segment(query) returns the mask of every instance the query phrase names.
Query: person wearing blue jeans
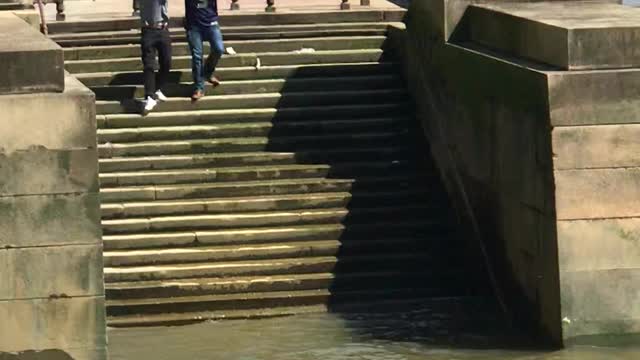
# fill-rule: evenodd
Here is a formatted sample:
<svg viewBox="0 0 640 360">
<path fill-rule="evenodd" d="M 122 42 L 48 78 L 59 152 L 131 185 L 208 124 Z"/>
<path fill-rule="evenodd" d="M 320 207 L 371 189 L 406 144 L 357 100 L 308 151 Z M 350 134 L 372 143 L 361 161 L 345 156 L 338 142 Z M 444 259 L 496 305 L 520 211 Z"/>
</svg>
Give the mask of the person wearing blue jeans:
<svg viewBox="0 0 640 360">
<path fill-rule="evenodd" d="M 222 33 L 218 21 L 217 0 L 185 0 L 185 27 L 189 45 L 192 56 L 192 73 L 194 84 L 194 91 L 192 97 L 194 101 L 204 97 L 205 80 L 216 86 L 220 84 L 219 80 L 214 76 L 215 69 L 224 52 L 224 47 Z M 203 63 L 203 44 L 205 41 L 210 43 L 210 54 Z"/>
</svg>

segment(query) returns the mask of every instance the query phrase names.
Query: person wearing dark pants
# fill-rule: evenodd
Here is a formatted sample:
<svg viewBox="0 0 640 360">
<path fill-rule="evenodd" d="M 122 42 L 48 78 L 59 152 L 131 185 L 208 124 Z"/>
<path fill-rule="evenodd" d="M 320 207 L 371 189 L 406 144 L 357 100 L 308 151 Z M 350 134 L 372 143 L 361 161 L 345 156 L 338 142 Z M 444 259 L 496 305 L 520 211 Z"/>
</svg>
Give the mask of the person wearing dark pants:
<svg viewBox="0 0 640 360">
<path fill-rule="evenodd" d="M 169 20 L 167 4 L 168 0 L 140 0 L 140 15 L 142 22 L 142 28 L 141 47 L 143 66 L 145 95 L 144 112 L 148 113 L 156 106 L 158 101 L 166 101 L 167 99 L 162 90 L 167 81 L 171 67 L 172 52 L 170 32 L 168 28 Z M 156 53 L 158 59 L 159 67 L 157 75 L 156 74 Z"/>
<path fill-rule="evenodd" d="M 220 84 L 219 80 L 213 75 L 218 63 L 224 52 L 223 36 L 218 21 L 217 0 L 185 0 L 185 27 L 189 45 L 192 56 L 192 73 L 194 84 L 194 91 L 192 96 L 192 100 L 198 100 L 204 96 L 205 80 L 216 86 Z M 210 53 L 205 61 L 203 61 L 203 44 L 205 41 L 210 43 Z"/>
</svg>

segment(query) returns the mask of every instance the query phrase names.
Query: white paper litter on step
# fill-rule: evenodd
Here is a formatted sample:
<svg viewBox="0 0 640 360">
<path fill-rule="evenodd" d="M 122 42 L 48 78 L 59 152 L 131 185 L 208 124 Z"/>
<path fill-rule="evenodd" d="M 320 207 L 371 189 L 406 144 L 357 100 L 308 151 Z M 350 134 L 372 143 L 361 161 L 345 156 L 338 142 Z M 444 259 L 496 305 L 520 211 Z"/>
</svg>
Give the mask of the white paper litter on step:
<svg viewBox="0 0 640 360">
<path fill-rule="evenodd" d="M 299 54 L 306 53 L 314 53 L 316 50 L 313 48 L 302 48 L 298 50 L 295 50 L 294 52 Z"/>
<path fill-rule="evenodd" d="M 238 53 L 234 50 L 234 48 L 232 47 L 227 47 L 226 49 L 226 53 L 230 55 L 234 55 Z"/>
<path fill-rule="evenodd" d="M 259 57 L 256 58 L 256 62 L 255 69 L 257 70 L 261 68 L 261 61 Z"/>
</svg>

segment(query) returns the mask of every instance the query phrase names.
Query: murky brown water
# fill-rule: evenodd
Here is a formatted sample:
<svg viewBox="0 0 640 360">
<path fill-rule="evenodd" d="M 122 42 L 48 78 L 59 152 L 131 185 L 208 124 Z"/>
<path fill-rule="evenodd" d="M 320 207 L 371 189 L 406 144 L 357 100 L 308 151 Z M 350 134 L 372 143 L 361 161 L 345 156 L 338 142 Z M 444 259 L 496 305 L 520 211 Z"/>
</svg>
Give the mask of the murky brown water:
<svg viewBox="0 0 640 360">
<path fill-rule="evenodd" d="M 470 359 L 501 360 L 640 360 L 640 337 L 611 338 L 601 341 L 598 346 L 576 345 L 561 351 L 526 350 L 492 331 L 482 331 L 491 327 L 489 322 L 485 325 L 477 323 L 453 337 L 448 337 L 439 320 L 430 312 L 413 311 L 409 313 L 350 315 L 321 314 L 261 320 L 213 322 L 179 327 L 124 329 L 110 329 L 109 334 L 111 360 L 174 360 L 179 359 L 220 360 L 416 360 L 420 359 L 439 360 L 465 360 Z"/>
</svg>

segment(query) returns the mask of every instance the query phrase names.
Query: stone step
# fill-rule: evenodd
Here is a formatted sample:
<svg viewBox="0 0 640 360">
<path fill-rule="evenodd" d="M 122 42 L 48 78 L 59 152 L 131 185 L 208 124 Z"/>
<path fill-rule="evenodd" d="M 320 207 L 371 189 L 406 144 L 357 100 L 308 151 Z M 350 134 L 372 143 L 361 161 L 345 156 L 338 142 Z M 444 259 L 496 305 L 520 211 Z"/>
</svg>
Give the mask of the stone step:
<svg viewBox="0 0 640 360">
<path fill-rule="evenodd" d="M 333 291 L 325 289 L 273 292 L 269 292 L 178 297 L 166 299 L 162 298 L 141 299 L 107 300 L 107 314 L 110 316 L 154 314 L 161 314 L 169 312 L 192 312 L 251 309 L 262 308 L 273 308 L 295 306 L 307 306 L 343 302 L 370 301 L 378 299 L 402 299 L 443 295 L 463 295 L 461 291 L 457 294 L 436 289 L 412 288 L 398 289 L 372 289 L 356 291 Z"/>
<path fill-rule="evenodd" d="M 376 205 L 400 205 L 427 199 L 425 192 L 408 190 L 404 191 L 353 193 L 317 193 L 286 195 L 268 195 L 257 197 L 217 198 L 203 199 L 162 201 L 109 203 L 101 205 L 102 219 L 139 217 L 143 216 L 205 214 L 236 212 L 267 211 L 302 209 L 308 209 L 313 208 L 317 209 L 347 207 L 352 208 Z M 445 200 L 433 195 L 429 201 L 435 206 Z"/>
<path fill-rule="evenodd" d="M 390 102 L 386 101 L 375 104 L 355 104 L 275 108 L 232 109 L 216 110 L 203 110 L 164 112 L 153 112 L 144 117 L 139 114 L 112 114 L 96 115 L 98 127 L 103 129 L 110 128 L 151 127 L 226 124 L 234 124 L 242 122 L 306 121 L 311 120 L 320 120 L 329 118 L 336 119 L 352 119 L 378 117 L 391 117 L 406 116 L 411 107 L 407 102 Z"/>
<path fill-rule="evenodd" d="M 102 221 L 103 233 L 107 235 L 118 234 L 130 234 L 134 233 L 207 229 L 213 230 L 227 228 L 250 227 L 261 227 L 292 226 L 310 224 L 339 223 L 349 224 L 384 220 L 391 218 L 416 219 L 423 218 L 434 211 L 425 205 L 375 207 L 355 209 L 334 208 L 320 209 L 309 209 L 282 211 L 269 211 L 245 213 L 208 214 L 173 216 L 162 216 L 147 218 L 110 219 Z"/>
<path fill-rule="evenodd" d="M 256 66 L 259 58 L 261 66 L 299 65 L 306 64 L 322 64 L 342 62 L 352 63 L 365 62 L 376 62 L 383 59 L 383 51 L 379 49 L 356 49 L 352 50 L 331 50 L 308 52 L 293 51 L 282 52 L 247 53 L 232 55 L 224 55 L 218 65 L 218 69 L 248 66 Z M 65 69 L 72 74 L 85 73 L 139 71 L 143 69 L 142 62 L 139 57 L 131 57 L 127 58 L 118 58 L 75 60 L 65 60 Z M 185 55 L 172 57 L 172 67 L 176 69 L 187 69 L 191 67 L 191 55 Z"/>
<path fill-rule="evenodd" d="M 155 155 L 167 155 L 234 152 L 246 152 L 267 151 L 271 152 L 316 150 L 330 148 L 368 148 L 382 144 L 389 146 L 397 146 L 406 141 L 407 132 L 390 132 L 322 135 L 314 136 L 284 136 L 271 138 L 267 137 L 253 137 L 206 139 L 199 139 L 152 141 L 133 143 L 107 143 L 98 145 L 98 153 L 100 158 L 108 158 L 128 156 Z"/>
<path fill-rule="evenodd" d="M 109 129 L 99 129 L 97 133 L 98 137 L 98 143 L 105 143 L 109 142 L 116 143 L 167 140 L 194 139 L 233 137 L 256 137 L 265 136 L 272 137 L 292 135 L 303 135 L 345 133 L 369 131 L 387 131 L 406 127 L 408 119 L 401 117 L 387 118 L 355 119 L 341 120 L 283 121 L 271 122 L 201 125 L 175 126 Z"/>
<path fill-rule="evenodd" d="M 347 63 L 339 62 L 332 64 L 281 65 L 277 66 L 263 66 L 258 69 L 254 66 L 216 69 L 216 76 L 223 81 L 242 80 L 277 79 L 306 78 L 313 77 L 364 76 L 388 74 L 396 74 L 400 66 L 394 62 L 371 62 Z M 112 85 L 136 85 L 143 84 L 143 74 L 137 70 L 136 72 L 111 72 L 75 74 L 75 77 L 88 87 Z M 169 77 L 170 83 L 187 83 L 192 81 L 191 69 L 173 69 Z"/>
<path fill-rule="evenodd" d="M 400 88 L 404 86 L 401 79 L 398 75 L 391 74 L 389 75 L 355 76 L 351 77 L 305 78 L 281 79 L 225 81 L 223 86 L 214 87 L 207 83 L 205 87 L 206 96 L 258 93 L 275 93 L 310 91 L 345 90 L 358 90 L 392 88 Z M 120 100 L 144 97 L 144 87 L 140 85 L 110 85 L 106 86 L 95 86 L 91 88 L 98 100 Z M 193 91 L 193 86 L 191 82 L 183 83 L 169 83 L 163 89 L 163 93 L 169 97 L 190 97 Z"/>
<path fill-rule="evenodd" d="M 216 277 L 220 278 L 315 273 L 354 273 L 374 269 L 378 271 L 406 271 L 413 270 L 424 271 L 428 266 L 424 264 L 437 261 L 431 255 L 414 252 L 409 254 L 378 255 L 343 257 L 339 260 L 335 257 L 314 257 L 287 259 L 277 259 L 212 263 L 203 263 L 164 265 L 132 267 L 104 268 L 105 283 L 180 279 L 210 277 Z M 446 260 L 441 258 L 441 262 Z"/>
<path fill-rule="evenodd" d="M 426 181 L 410 177 L 397 175 L 387 175 L 375 177 L 354 179 L 319 179 L 315 178 L 262 181 L 251 181 L 193 184 L 170 185 L 136 186 L 101 189 L 101 199 L 103 203 L 109 203 L 127 201 L 138 201 L 161 200 L 190 199 L 217 197 L 255 196 L 328 192 L 370 191 L 374 189 L 390 191 L 397 191 L 410 189 L 417 184 Z"/>
<path fill-rule="evenodd" d="M 428 281 L 432 283 L 439 280 L 443 287 L 447 285 L 443 280 L 450 280 L 452 276 L 446 276 L 438 279 L 439 274 L 420 272 L 397 272 L 389 271 L 346 274 L 319 273 L 280 275 L 260 277 L 202 278 L 161 281 L 144 281 L 113 283 L 106 284 L 105 289 L 107 298 L 114 300 L 177 297 L 241 293 L 251 293 L 281 291 L 294 291 L 320 289 L 339 289 L 374 288 L 382 283 L 394 288 L 403 287 L 423 281 Z"/>
<path fill-rule="evenodd" d="M 105 251 L 114 250 L 160 248 L 173 247 L 254 244 L 263 244 L 279 242 L 336 239 L 343 241 L 353 239 L 363 240 L 419 236 L 424 239 L 440 238 L 451 230 L 450 225 L 441 221 L 415 221 L 400 220 L 392 222 L 380 221 L 370 224 L 351 224 L 347 227 L 343 224 L 327 224 L 264 228 L 252 228 L 197 231 L 168 232 L 125 235 L 105 235 L 103 239 Z"/>
<path fill-rule="evenodd" d="M 405 101 L 408 96 L 405 89 L 400 88 L 391 88 L 387 89 L 361 91 L 311 91 L 307 92 L 250 94 L 207 96 L 195 102 L 188 98 L 170 98 L 165 102 L 160 102 L 154 111 L 159 112 L 181 111 L 188 110 L 236 109 L 259 108 L 274 108 L 331 105 L 343 105 L 366 104 L 401 101 Z M 143 102 L 134 100 L 127 101 L 96 101 L 96 114 L 129 113 L 142 113 Z"/>
<path fill-rule="evenodd" d="M 305 48 L 312 48 L 317 51 L 330 50 L 381 49 L 386 39 L 386 36 L 349 36 L 345 37 L 336 37 L 280 39 L 225 41 L 225 47 L 233 47 L 238 54 L 270 52 L 293 52 Z M 140 44 L 126 44 L 124 45 L 70 47 L 64 48 L 64 55 L 65 61 L 128 58 L 140 58 Z M 179 56 L 190 55 L 187 42 L 177 42 L 172 44 L 172 56 Z M 209 44 L 205 43 L 202 53 L 209 54 Z"/>
<path fill-rule="evenodd" d="M 189 169 L 141 171 L 100 174 L 99 178 L 102 188 L 109 188 L 121 186 L 160 185 L 223 182 L 232 181 L 249 181 L 287 179 L 318 178 L 334 178 L 345 177 L 350 178 L 358 176 L 374 176 L 381 173 L 406 173 L 408 169 L 408 163 L 404 161 L 388 161 L 386 162 L 369 162 L 349 163 L 338 165 L 319 164 L 266 166 Z"/>
<path fill-rule="evenodd" d="M 220 15 L 220 23 L 227 29 L 231 27 L 248 26 L 266 29 L 283 25 L 339 24 L 360 23 L 369 23 L 376 22 L 380 23 L 399 22 L 403 20 L 406 11 L 402 9 L 373 9 L 354 11 L 344 11 L 338 10 L 336 5 L 336 11 L 308 12 L 280 12 L 274 13 L 224 14 Z M 122 18 L 107 17 L 109 18 L 94 18 L 86 20 L 55 22 L 49 24 L 50 34 L 99 32 L 104 31 L 110 32 L 115 31 L 128 31 L 139 28 L 140 24 L 139 18 L 134 17 Z M 183 28 L 183 17 L 173 17 L 170 21 L 171 28 Z"/>
<path fill-rule="evenodd" d="M 289 165 L 300 164 L 316 164 L 321 163 L 340 164 L 345 162 L 378 160 L 383 161 L 402 159 L 411 159 L 413 155 L 409 153 L 407 147 L 403 146 L 395 147 L 382 147 L 355 149 L 322 149 L 317 151 L 295 152 L 267 152 L 203 154 L 148 156 L 98 159 L 101 174 L 116 172 L 153 170 L 185 169 L 209 167 L 248 166 Z"/>
<path fill-rule="evenodd" d="M 110 268 L 132 266 L 145 266 L 188 263 L 238 261 L 331 256 L 347 256 L 371 254 L 390 254 L 398 252 L 423 251 L 440 252 L 444 250 L 451 250 L 452 246 L 443 248 L 442 243 L 427 242 L 422 239 L 408 238 L 404 239 L 391 239 L 360 241 L 347 241 L 333 240 L 294 242 L 251 245 L 241 245 L 206 247 L 196 247 L 161 249 L 104 251 L 104 266 Z"/>
</svg>

